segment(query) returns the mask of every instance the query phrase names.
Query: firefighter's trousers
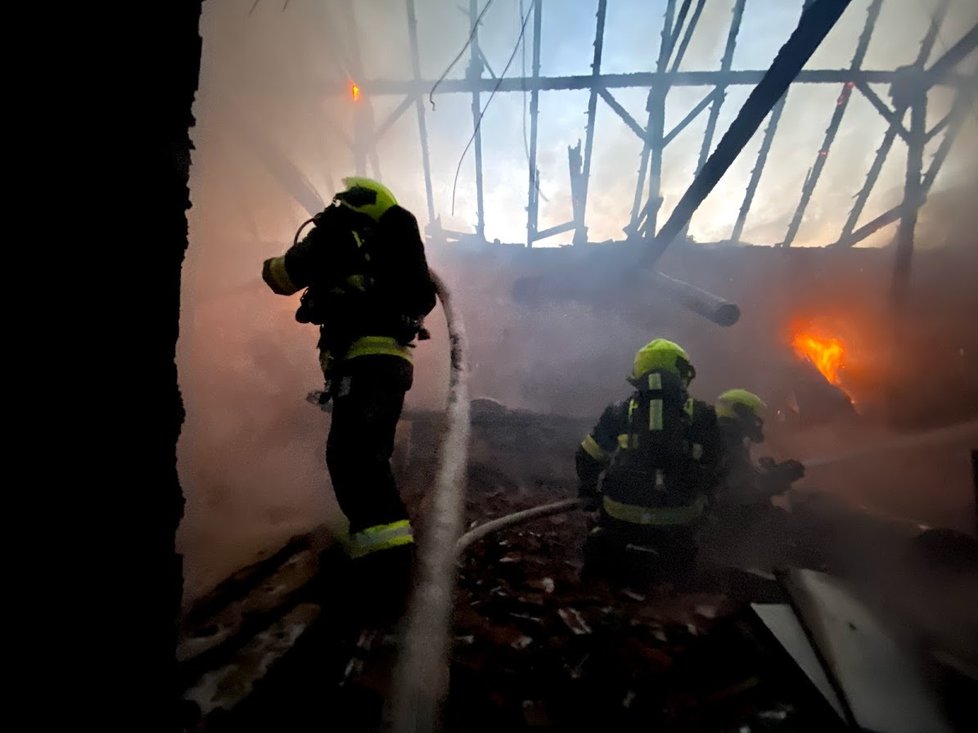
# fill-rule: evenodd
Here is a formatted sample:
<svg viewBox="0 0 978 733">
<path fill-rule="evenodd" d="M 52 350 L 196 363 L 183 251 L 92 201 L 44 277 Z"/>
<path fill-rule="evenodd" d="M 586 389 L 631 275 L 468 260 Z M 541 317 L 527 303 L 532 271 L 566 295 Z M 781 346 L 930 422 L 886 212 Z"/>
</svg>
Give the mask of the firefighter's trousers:
<svg viewBox="0 0 978 733">
<path fill-rule="evenodd" d="M 402 411 L 405 395 L 413 382 L 413 365 L 398 356 L 370 355 L 355 358 L 340 364 L 332 382 L 333 412 L 326 452 L 326 460 L 338 504 L 348 519 L 351 539 L 351 553 L 355 558 L 413 543 L 407 512 L 399 494 L 390 461 L 393 452 L 396 427 Z"/>
</svg>

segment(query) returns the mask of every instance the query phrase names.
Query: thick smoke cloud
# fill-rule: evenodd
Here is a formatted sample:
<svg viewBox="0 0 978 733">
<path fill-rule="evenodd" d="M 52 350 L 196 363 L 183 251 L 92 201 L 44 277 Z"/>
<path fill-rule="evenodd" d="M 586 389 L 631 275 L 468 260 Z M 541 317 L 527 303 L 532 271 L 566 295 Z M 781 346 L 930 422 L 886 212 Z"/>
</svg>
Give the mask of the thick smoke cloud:
<svg viewBox="0 0 978 733">
<path fill-rule="evenodd" d="M 321 457 L 329 419 L 302 399 L 320 384 L 312 329 L 294 322 L 295 299 L 275 298 L 257 279 L 262 259 L 283 252 L 307 213 L 298 200 L 329 199 L 355 164 L 348 142 L 367 103 L 378 125 L 398 106 L 399 97 L 350 99 L 351 82 L 411 77 L 405 4 L 385 0 L 260 2 L 205 3 L 201 29 L 204 41 L 191 177 L 190 247 L 184 269 L 179 370 L 188 415 L 180 444 L 180 475 L 189 503 L 179 542 L 187 557 L 187 596 L 195 596 L 261 548 L 317 523 L 341 524 Z M 893 254 L 884 250 L 850 253 L 686 250 L 678 247 L 663 262 L 664 271 L 735 300 L 745 312 L 739 325 L 724 331 L 648 293 L 619 293 L 612 271 L 597 280 L 602 302 L 522 303 L 511 294 L 518 278 L 549 269 L 550 254 L 503 249 L 490 257 L 432 246 L 429 258 L 461 295 L 473 344 L 473 391 L 515 407 L 586 417 L 620 395 L 633 350 L 655 335 L 680 339 L 699 361 L 698 392 L 705 399 L 730 386 L 746 386 L 779 398 L 791 390 L 787 338 L 797 319 L 817 321 L 852 344 L 844 384 L 866 417 L 924 428 L 978 416 L 976 336 L 966 314 L 978 312 L 971 281 L 977 273 L 973 225 L 978 186 L 972 161 L 978 158 L 978 121 L 970 114 L 920 219 L 912 304 L 897 317 L 885 297 Z M 793 89 L 743 238 L 762 244 L 780 241 L 840 90 L 800 87 Z M 527 178 L 523 94 L 497 94 L 483 121 L 487 238 L 518 242 L 524 237 Z M 796 243 L 817 245 L 834 239 L 883 135 L 884 123 L 866 101 L 856 94 Z M 619 238 L 630 213 L 641 143 L 606 106 L 600 104 L 587 218 L 592 241 Z M 471 232 L 476 221 L 471 149 L 462 164 L 452 213 L 453 176 L 471 129 L 471 97 L 436 94 L 436 110 L 427 107 L 436 212 L 444 228 Z M 587 92 L 547 92 L 540 95 L 541 229 L 571 219 L 566 149 L 584 137 Z M 609 73 L 652 69 L 657 51 L 664 3 L 610 0 L 604 66 Z M 541 68 L 544 75 L 589 74 L 596 2 L 544 3 Z M 425 227 L 429 223 L 413 106 L 389 130 L 378 145 L 379 174 Z M 864 67 L 891 68 L 912 62 L 932 4 L 886 1 Z M 454 2 L 417 0 L 422 78 L 438 78 L 464 43 L 470 23 Z M 801 2 L 761 10 L 749 0 L 733 68 L 765 68 L 797 20 Z M 690 233 L 698 241 L 725 240 L 737 215 L 764 126 L 695 217 Z M 448 373 L 443 317 L 436 311 L 429 320 L 434 339 L 418 347 L 416 381 L 408 406 L 438 409 L 443 404 Z M 665 216 L 693 176 L 706 118 L 700 116 L 667 149 L 663 178 Z M 495 0 L 481 28 L 481 45 L 495 74 L 501 73 L 519 34 L 518 0 Z M 716 69 L 725 42 L 732 3 L 710 1 L 681 69 Z M 808 67 L 847 67 L 869 0 L 855 1 Z M 866 210 L 872 216 L 901 201 L 903 143 L 898 143 Z M 978 6 L 954 0 L 932 60 L 978 20 Z M 679 88 L 670 92 L 666 125 L 676 124 L 707 90 Z M 720 115 L 718 135 L 729 125 L 749 89 L 732 87 Z M 646 90 L 617 90 L 614 95 L 643 124 Z M 779 450 L 831 450 L 843 439 L 830 433 Z M 951 102 L 950 94 L 934 91 L 928 109 L 929 125 L 938 121 Z M 520 74 L 525 60 L 518 50 L 508 75 Z M 350 8 L 354 8 L 360 59 L 353 41 Z M 867 243 L 887 244 L 892 226 Z M 464 76 L 467 53 L 449 76 Z M 977 62 L 971 57 L 960 70 L 972 74 Z M 951 482 L 962 492 L 962 473 Z"/>
</svg>

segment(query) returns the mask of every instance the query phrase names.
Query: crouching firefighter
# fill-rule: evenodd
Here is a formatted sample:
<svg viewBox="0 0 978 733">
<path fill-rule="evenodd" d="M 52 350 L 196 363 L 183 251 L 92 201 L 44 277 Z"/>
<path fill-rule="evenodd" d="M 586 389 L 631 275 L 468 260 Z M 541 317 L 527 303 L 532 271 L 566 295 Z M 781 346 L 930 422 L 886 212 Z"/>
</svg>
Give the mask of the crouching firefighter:
<svg viewBox="0 0 978 733">
<path fill-rule="evenodd" d="M 775 505 L 771 499 L 788 491 L 794 482 L 803 477 L 805 472 L 804 465 L 794 459 L 779 463 L 769 458 L 761 458 L 756 464 L 751 456 L 751 447 L 764 441 L 764 413 L 766 406 L 759 396 L 744 389 L 732 389 L 720 394 L 715 405 L 723 442 L 719 482 L 716 500 L 711 507 L 709 528 L 704 537 L 705 550 L 727 565 L 771 569 L 780 565 L 808 562 L 797 542 L 799 527 L 793 514 Z"/>
<path fill-rule="evenodd" d="M 743 507 L 769 506 L 772 498 L 785 492 L 806 473 L 804 465 L 796 460 L 789 460 L 779 463 L 770 458 L 761 458 L 755 466 L 751 456 L 751 447 L 764 441 L 764 412 L 767 407 L 759 396 L 744 389 L 727 390 L 718 397 L 715 407 L 723 440 L 723 452 L 721 462 L 721 484 L 719 495 L 724 505 L 739 505 Z"/>
<path fill-rule="evenodd" d="M 396 426 L 413 379 L 412 350 L 415 340 L 427 338 L 422 319 L 435 307 L 435 288 L 429 272 L 423 244 L 415 217 L 399 205 L 389 189 L 368 178 L 345 178 L 346 189 L 336 195 L 331 205 L 301 226 L 286 254 L 264 261 L 263 278 L 275 294 L 292 295 L 304 289 L 295 319 L 320 327 L 318 347 L 326 386 L 324 400 L 333 400 L 332 419 L 326 450 L 326 460 L 337 502 L 349 521 L 349 551 L 362 592 L 382 605 L 392 598 L 398 604 L 408 592 L 414 558 L 413 531 L 390 466 Z M 309 222 L 314 225 L 300 242 L 299 235 Z"/>
<path fill-rule="evenodd" d="M 715 412 L 710 406 L 689 396 L 688 387 L 696 373 L 684 349 L 670 341 L 656 338 L 637 352 L 629 382 L 635 390 L 631 396 L 606 408 L 593 431 L 586 436 L 576 454 L 580 496 L 590 499 L 599 513 L 596 527 L 589 533 L 585 546 L 585 575 L 600 575 L 613 583 L 640 586 L 681 578 L 691 571 L 697 552 L 696 531 L 715 484 L 720 447 L 720 439 Z"/>
</svg>

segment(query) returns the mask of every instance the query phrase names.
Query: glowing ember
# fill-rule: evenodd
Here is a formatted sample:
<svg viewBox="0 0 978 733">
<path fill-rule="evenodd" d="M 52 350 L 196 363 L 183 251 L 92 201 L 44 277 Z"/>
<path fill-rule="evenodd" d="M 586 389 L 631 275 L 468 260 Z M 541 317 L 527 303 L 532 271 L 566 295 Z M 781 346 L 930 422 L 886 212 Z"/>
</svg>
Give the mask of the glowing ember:
<svg viewBox="0 0 978 733">
<path fill-rule="evenodd" d="M 792 341 L 792 345 L 796 353 L 801 357 L 810 360 L 832 385 L 839 385 L 841 381 L 839 375 L 845 351 L 842 342 L 835 338 L 822 338 L 806 333 L 800 333 L 795 335 Z"/>
<path fill-rule="evenodd" d="M 350 89 L 352 98 L 355 102 L 359 100 L 360 96 L 360 90 L 359 86 L 355 83 L 351 83 Z"/>
</svg>

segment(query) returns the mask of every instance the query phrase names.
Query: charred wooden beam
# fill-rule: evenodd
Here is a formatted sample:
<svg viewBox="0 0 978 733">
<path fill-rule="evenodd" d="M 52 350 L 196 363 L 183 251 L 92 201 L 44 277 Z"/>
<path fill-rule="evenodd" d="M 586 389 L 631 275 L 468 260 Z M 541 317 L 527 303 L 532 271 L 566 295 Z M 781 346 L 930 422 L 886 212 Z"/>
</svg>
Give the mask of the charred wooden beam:
<svg viewBox="0 0 978 733">
<path fill-rule="evenodd" d="M 536 167 L 538 132 L 539 98 L 539 89 L 534 85 L 531 92 L 530 109 L 530 118 L 529 169 L 528 174 L 529 178 L 527 216 L 527 246 L 531 247 L 537 236 L 539 192 L 539 173 Z M 538 80 L 540 71 L 540 52 L 542 21 L 542 0 L 533 0 L 534 26 L 533 35 L 532 80 Z M 505 83 L 505 80 L 497 80 L 495 84 Z"/>
<path fill-rule="evenodd" d="M 800 199 L 781 245 L 786 247 L 790 246 L 794 240 L 801 225 L 803 217 L 825 165 L 848 106 L 854 84 L 846 82 L 842 88 L 822 143 L 810 172 L 805 181 Z M 882 4 L 882 0 L 873 0 L 868 10 L 866 20 L 850 65 L 850 70 L 859 70 L 865 56 Z"/>
<path fill-rule="evenodd" d="M 643 136 L 643 147 L 640 157 L 640 163 L 630 219 L 625 231 L 630 237 L 637 236 L 640 219 L 645 215 L 649 207 L 648 202 L 643 208 L 642 203 L 650 159 L 654 151 L 660 147 L 663 131 L 660 122 L 664 120 L 664 107 L 668 82 L 662 81 L 651 86 L 646 103 L 648 117 Z M 675 0 L 667 0 L 661 35 L 660 48 L 657 63 L 657 73 L 665 73 L 671 52 L 671 45 L 674 40 L 673 27 L 673 20 L 675 9 Z M 650 203 L 656 195 L 651 189 L 649 196 Z M 685 6 L 688 11 L 688 0 Z"/>
<path fill-rule="evenodd" d="M 911 107 L 911 116 L 910 139 L 908 145 L 905 191 L 901 218 L 896 237 L 896 254 L 891 294 L 896 304 L 901 305 L 905 302 L 908 290 L 914 243 L 914 235 L 919 208 L 923 201 L 921 174 L 923 153 L 926 142 L 926 113 L 927 97 L 925 89 L 920 89 Z"/>
<path fill-rule="evenodd" d="M 655 262 L 666 248 L 686 226 L 701 203 L 712 190 L 771 110 L 784 95 L 788 87 L 848 6 L 850 0 L 816 0 L 805 7 L 798 26 L 778 53 L 763 80 L 754 90 L 709 159 L 680 200 L 662 228 L 648 245 L 643 260 L 648 264 Z"/>
<path fill-rule="evenodd" d="M 786 101 L 786 93 L 778 101 L 773 108 L 768 126 L 765 131 L 752 173 L 745 191 L 745 195 L 731 234 L 732 241 L 740 241 L 747 217 L 770 151 Z"/>
<path fill-rule="evenodd" d="M 587 230 L 585 224 L 587 201 L 588 197 L 596 114 L 597 98 L 599 91 L 598 86 L 592 86 L 589 98 L 585 139 L 585 145 L 581 176 L 582 184 L 579 200 L 579 204 L 575 210 L 576 231 L 574 240 L 576 244 L 586 243 L 587 239 Z M 595 78 L 600 74 L 607 4 L 607 0 L 599 0 L 596 16 L 596 28 L 592 66 L 592 74 Z"/>
<path fill-rule="evenodd" d="M 477 212 L 476 234 L 480 238 L 485 239 L 485 228 L 483 186 L 483 173 L 482 140 L 480 120 L 482 112 L 480 98 L 480 93 L 477 88 L 473 88 L 471 102 L 471 108 L 474 131 L 475 169 Z M 472 28 L 472 34 L 470 46 L 471 51 L 470 62 L 465 77 L 472 82 L 482 78 L 483 61 L 479 45 L 478 22 L 479 14 L 476 0 L 469 0 L 469 16 Z"/>
<path fill-rule="evenodd" d="M 422 96 L 414 96 L 422 157 L 429 225 L 435 222 L 435 213 L 433 195 L 426 117 Z M 407 6 L 408 25 L 412 59 L 412 70 L 415 81 L 420 79 L 420 58 L 417 29 L 417 20 L 415 8 L 415 0 L 406 0 Z"/>
<path fill-rule="evenodd" d="M 613 96 L 607 89 L 599 88 L 597 93 L 625 123 L 638 137 L 644 139 L 645 135 L 645 131 L 641 126 Z"/>
<path fill-rule="evenodd" d="M 886 158 L 907 110 L 909 103 L 898 95 L 894 102 L 895 112 L 862 187 L 858 193 L 839 237 L 840 241 L 849 239 L 874 187 Z M 899 70 L 891 85 L 906 84 L 907 75 L 921 74 L 938 36 L 940 27 L 946 14 L 949 0 L 941 0 L 934 14 L 923 39 L 914 64 L 908 68 Z M 942 59 L 935 64 L 938 70 L 954 66 Z M 960 42 L 952 49 L 955 53 L 950 59 L 957 58 L 962 47 Z M 910 83 L 916 87 L 920 80 Z M 891 86 L 895 92 L 898 86 Z"/>
<path fill-rule="evenodd" d="M 434 94 L 470 93 L 474 90 L 491 93 L 499 83 L 498 93 L 536 91 L 586 90 L 598 85 L 606 89 L 627 88 L 649 88 L 657 84 L 667 84 L 671 87 L 680 86 L 757 86 L 765 76 L 766 70 L 689 70 L 660 72 L 655 71 L 557 76 L 506 77 L 494 80 L 488 77 L 473 80 L 462 78 L 442 80 Z M 800 71 L 793 84 L 837 84 L 860 81 L 871 84 L 892 84 L 901 74 L 895 70 L 863 70 L 856 72 L 844 69 L 808 69 Z M 360 86 L 364 93 L 375 96 L 392 95 L 427 94 L 435 83 L 435 79 L 415 80 L 373 79 L 364 81 Z M 929 78 L 930 83 L 958 87 L 963 81 L 963 76 L 951 69 L 944 69 Z M 346 87 L 337 85 L 323 88 L 319 93 L 328 96 L 343 96 L 349 93 Z"/>
</svg>

